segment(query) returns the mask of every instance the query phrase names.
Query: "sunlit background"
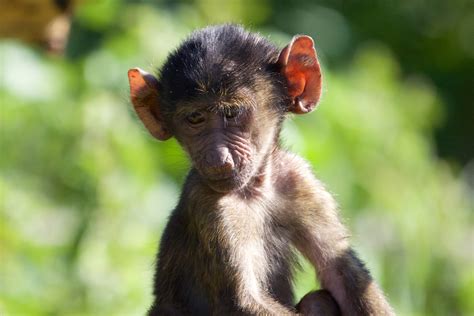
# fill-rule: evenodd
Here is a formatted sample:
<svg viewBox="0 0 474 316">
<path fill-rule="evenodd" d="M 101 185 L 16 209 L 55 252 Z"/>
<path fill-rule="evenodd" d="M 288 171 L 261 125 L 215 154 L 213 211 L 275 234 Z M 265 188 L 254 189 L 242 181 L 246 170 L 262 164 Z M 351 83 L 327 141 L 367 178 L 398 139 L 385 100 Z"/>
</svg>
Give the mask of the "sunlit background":
<svg viewBox="0 0 474 316">
<path fill-rule="evenodd" d="M 0 16 L 0 147 L 0 315 L 143 315 L 150 303 L 154 257 L 166 218 L 175 204 L 188 165 L 175 140 L 157 143 L 144 129 L 132 111 L 128 98 L 127 69 L 138 66 L 153 73 L 163 63 L 166 56 L 194 29 L 211 24 L 231 21 L 240 23 L 283 47 L 295 33 L 313 36 L 324 70 L 324 95 L 318 110 L 310 115 L 293 117 L 286 123 L 283 135 L 285 145 L 309 160 L 319 178 L 323 180 L 339 201 L 343 218 L 353 233 L 353 244 L 387 294 L 398 315 L 474 315 L 474 221 L 473 217 L 474 155 L 474 8 L 470 0 L 438 1 L 286 1 L 282 0 L 122 1 L 13 0 L 1 1 Z M 297 297 L 316 287 L 312 269 L 305 263 L 295 285 Z"/>
</svg>

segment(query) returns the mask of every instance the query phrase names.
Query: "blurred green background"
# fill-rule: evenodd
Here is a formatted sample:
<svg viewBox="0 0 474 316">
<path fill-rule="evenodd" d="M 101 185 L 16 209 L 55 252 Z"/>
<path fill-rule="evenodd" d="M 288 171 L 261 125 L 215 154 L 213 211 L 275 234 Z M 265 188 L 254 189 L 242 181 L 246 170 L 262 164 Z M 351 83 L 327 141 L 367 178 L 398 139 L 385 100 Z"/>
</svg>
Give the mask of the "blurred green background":
<svg viewBox="0 0 474 316">
<path fill-rule="evenodd" d="M 0 122 L 0 315 L 143 315 L 150 303 L 154 256 L 167 216 L 175 204 L 188 164 L 174 139 L 160 144 L 149 136 L 135 116 L 128 101 L 127 69 L 138 66 L 150 72 L 161 66 L 165 58 L 193 29 L 216 23 L 234 21 L 263 34 L 282 48 L 297 32 L 313 36 L 325 73 L 324 95 L 318 110 L 310 115 L 294 117 L 287 121 L 283 134 L 284 144 L 310 161 L 318 177 L 325 182 L 340 203 L 342 216 L 353 233 L 353 244 L 387 294 L 398 315 L 474 315 L 474 222 L 473 218 L 474 150 L 473 76 L 474 72 L 474 8 L 471 1 L 320 1 L 248 0 L 144 1 L 106 0 L 86 1 L 74 7 L 70 35 L 63 54 L 50 54 L 39 46 L 12 39 L 1 39 Z M 316 286 L 312 270 L 306 263 L 294 286 L 298 297 Z"/>
</svg>

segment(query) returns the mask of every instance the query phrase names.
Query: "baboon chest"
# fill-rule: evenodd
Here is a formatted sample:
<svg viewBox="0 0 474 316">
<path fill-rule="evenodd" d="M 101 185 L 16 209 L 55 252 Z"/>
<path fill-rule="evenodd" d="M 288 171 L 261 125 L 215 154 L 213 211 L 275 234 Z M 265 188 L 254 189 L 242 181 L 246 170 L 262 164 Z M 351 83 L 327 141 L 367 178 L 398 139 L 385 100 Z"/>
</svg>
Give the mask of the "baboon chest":
<svg viewBox="0 0 474 316">
<path fill-rule="evenodd" d="M 217 201 L 213 210 L 209 213 L 207 221 L 203 222 L 197 230 L 202 262 L 208 268 L 206 274 L 213 280 L 213 284 L 208 286 L 221 292 L 237 275 L 245 275 L 254 279 L 256 283 L 266 284 L 274 279 L 279 275 L 288 275 L 290 269 L 289 265 L 292 255 L 290 244 L 290 232 L 278 216 L 274 206 L 269 203 L 270 199 L 241 200 L 234 198 L 224 198 Z"/>
</svg>

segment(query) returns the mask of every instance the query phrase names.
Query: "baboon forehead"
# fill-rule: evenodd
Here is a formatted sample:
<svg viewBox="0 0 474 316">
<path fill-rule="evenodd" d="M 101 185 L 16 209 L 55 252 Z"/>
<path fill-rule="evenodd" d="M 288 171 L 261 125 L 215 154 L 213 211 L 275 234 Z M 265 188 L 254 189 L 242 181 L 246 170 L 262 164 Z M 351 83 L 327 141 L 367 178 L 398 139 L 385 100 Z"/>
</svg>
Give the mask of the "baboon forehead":
<svg viewBox="0 0 474 316">
<path fill-rule="evenodd" d="M 171 100 L 177 101 L 188 100 L 204 97 L 212 97 L 221 99 L 224 102 L 234 102 L 228 98 L 232 97 L 240 100 L 258 92 L 265 86 L 271 84 L 272 78 L 272 74 L 268 72 L 265 65 L 255 65 L 251 68 L 249 65 L 241 64 L 236 59 L 224 58 L 226 59 L 211 61 L 198 61 L 191 66 L 181 65 L 177 66 L 174 71 L 163 77 L 160 82 L 162 89 L 161 93 L 166 95 Z"/>
<path fill-rule="evenodd" d="M 275 92 L 275 78 L 270 74 L 258 69 L 246 72 L 239 68 L 235 61 L 220 65 L 211 65 L 207 68 L 195 69 L 192 71 L 172 76 L 166 79 L 161 86 L 160 96 L 166 104 L 178 108 L 189 105 L 201 104 L 212 107 L 216 109 L 225 109 L 231 107 L 238 107 L 254 109 L 267 103 L 277 96 Z"/>
<path fill-rule="evenodd" d="M 240 86 L 231 88 L 223 87 L 216 88 L 202 84 L 199 87 L 197 92 L 193 93 L 192 97 L 189 95 L 186 97 L 177 101 L 175 105 L 177 113 L 188 111 L 189 108 L 194 109 L 201 109 L 212 112 L 242 111 L 256 109 L 259 107 L 260 93 L 246 86 Z"/>
</svg>

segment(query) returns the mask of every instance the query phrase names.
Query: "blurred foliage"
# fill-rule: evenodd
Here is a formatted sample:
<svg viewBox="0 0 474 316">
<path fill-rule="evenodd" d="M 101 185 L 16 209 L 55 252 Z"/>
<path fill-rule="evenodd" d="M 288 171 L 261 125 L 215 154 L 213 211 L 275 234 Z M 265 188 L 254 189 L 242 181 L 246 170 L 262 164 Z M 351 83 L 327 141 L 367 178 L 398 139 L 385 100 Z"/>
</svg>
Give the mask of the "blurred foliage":
<svg viewBox="0 0 474 316">
<path fill-rule="evenodd" d="M 50 56 L 15 41 L 0 41 L 1 75 L 0 156 L 0 315 L 142 315 L 150 303 L 154 256 L 163 226 L 176 201 L 187 167 L 185 158 L 174 139 L 158 144 L 144 130 L 129 107 L 126 69 L 137 66 L 150 70 L 160 66 L 166 56 L 194 28 L 221 21 L 236 21 L 260 31 L 281 46 L 290 40 L 292 33 L 308 33 L 315 36 L 319 53 L 325 66 L 325 93 L 318 110 L 311 115 L 294 117 L 286 123 L 283 135 L 285 145 L 310 160 L 317 174 L 340 201 L 343 216 L 353 233 L 354 243 L 400 315 L 474 315 L 474 251 L 473 190 L 466 184 L 474 169 L 472 162 L 460 171 L 437 157 L 433 133 L 447 114 L 445 91 L 406 62 L 407 58 L 431 68 L 438 53 L 434 48 L 428 56 L 408 52 L 408 57 L 389 44 L 398 27 L 408 29 L 402 20 L 387 30 L 387 45 L 384 41 L 384 20 L 375 19 L 370 26 L 380 35 L 379 42 L 353 38 L 361 21 L 368 22 L 362 13 L 351 12 L 339 0 L 334 7 L 279 1 L 197 1 L 171 2 L 103 0 L 86 2 L 78 8 L 73 21 L 70 40 L 65 58 Z M 298 297 L 315 287 L 314 272 L 305 264 L 295 286 Z M 422 1 L 416 1 L 412 11 L 408 2 L 401 2 L 400 10 L 408 14 L 419 7 L 435 12 Z M 446 55 L 446 63 L 459 62 L 459 58 Z M 422 30 L 437 31 L 436 27 L 428 23 Z M 407 33 L 405 37 L 416 38 L 417 34 Z M 382 10 L 379 2 L 372 11 Z M 388 14 L 395 2 L 389 2 Z M 463 2 L 456 1 L 461 11 Z"/>
<path fill-rule="evenodd" d="M 273 14 L 268 22 L 291 34 L 300 32 L 314 35 L 321 45 L 329 63 L 335 66 L 346 66 L 346 61 L 351 61 L 355 51 L 368 40 L 381 41 L 395 53 L 404 74 L 423 73 L 435 84 L 445 109 L 444 119 L 435 130 L 435 136 L 437 153 L 447 159 L 465 164 L 474 157 L 474 148 L 472 144 L 474 108 L 472 105 L 474 80 L 474 2 L 470 0 L 453 0 L 449 1 L 437 0 L 320 0 L 316 1 L 300 0 L 291 1 L 273 0 Z"/>
</svg>

